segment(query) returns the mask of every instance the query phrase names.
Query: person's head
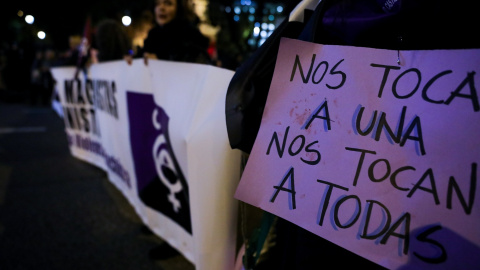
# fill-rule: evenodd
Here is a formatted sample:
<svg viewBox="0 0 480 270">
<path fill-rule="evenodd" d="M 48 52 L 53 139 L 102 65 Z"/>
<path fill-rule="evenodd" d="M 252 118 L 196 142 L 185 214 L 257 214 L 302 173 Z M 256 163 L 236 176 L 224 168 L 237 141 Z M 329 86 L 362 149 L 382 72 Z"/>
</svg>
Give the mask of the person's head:
<svg viewBox="0 0 480 270">
<path fill-rule="evenodd" d="M 82 38 L 80 35 L 76 34 L 69 36 L 69 45 L 70 49 L 75 49 L 81 44 Z"/>
<path fill-rule="evenodd" d="M 130 38 L 127 33 L 125 27 L 121 23 L 116 20 L 107 18 L 102 20 L 97 24 L 95 33 L 94 37 L 95 39 L 94 46 L 98 51 L 98 61 L 106 61 L 122 59 L 123 57 L 132 47 Z"/>
<path fill-rule="evenodd" d="M 155 0 L 155 6 L 154 10 L 155 14 L 155 19 L 157 23 L 161 26 L 162 26 L 170 22 L 178 16 L 179 8 L 180 8 L 178 4 L 179 1 L 175 0 Z"/>
</svg>

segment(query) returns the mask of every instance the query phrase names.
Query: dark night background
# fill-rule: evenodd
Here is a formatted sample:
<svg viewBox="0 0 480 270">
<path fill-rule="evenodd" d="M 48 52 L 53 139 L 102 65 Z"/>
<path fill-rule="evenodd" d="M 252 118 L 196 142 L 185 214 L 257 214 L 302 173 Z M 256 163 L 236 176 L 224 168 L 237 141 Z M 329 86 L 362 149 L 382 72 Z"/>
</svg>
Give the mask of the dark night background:
<svg viewBox="0 0 480 270">
<path fill-rule="evenodd" d="M 35 34 L 38 30 L 42 30 L 47 33 L 47 38 L 41 42 L 48 45 L 53 44 L 59 49 L 68 48 L 68 36 L 75 34 L 82 34 L 87 17 L 91 17 L 92 26 L 101 19 L 106 18 L 112 18 L 120 20 L 123 15 L 130 15 L 134 21 L 145 10 L 153 11 L 154 0 L 85 0 L 72 2 L 47 0 L 45 1 L 23 0 L 12 1 L 0 9 L 0 39 L 1 43 L 14 41 L 39 42 Z M 209 4 L 215 7 L 233 5 L 236 0 L 209 0 Z M 265 3 L 271 3 L 286 4 L 289 0 L 262 0 L 254 2 L 261 6 Z M 26 14 L 34 15 L 35 21 L 33 25 L 29 25 L 25 22 L 24 18 Z M 16 15 L 19 9 L 24 12 L 23 18 Z M 223 10 L 214 10 L 214 12 L 223 12 Z"/>
<path fill-rule="evenodd" d="M 32 66 L 36 53 L 46 49 L 55 51 L 56 55 L 64 55 L 69 49 L 69 38 L 74 35 L 83 36 L 87 20 L 90 27 L 90 44 L 96 43 L 94 33 L 99 22 L 105 19 L 114 19 L 120 22 L 123 15 L 129 15 L 132 20 L 132 25 L 126 28 L 131 38 L 146 20 L 144 14 L 146 10 L 153 16 L 154 0 L 86 0 L 74 2 L 62 2 L 50 0 L 41 1 L 27 0 L 15 0 L 0 8 L 0 66 L 2 70 L 0 82 L 0 96 L 5 93 L 5 89 L 9 93 L 28 91 Z M 285 17 L 285 12 L 277 11 L 277 7 L 281 5 L 285 7 L 299 0 L 206 0 L 205 20 L 201 22 L 220 29 L 216 36 L 215 44 L 218 54 L 222 56 L 222 67 L 234 70 L 257 49 L 265 39 L 265 35 L 254 34 L 254 25 L 262 24 L 262 29 L 266 29 L 263 25 L 278 25 Z M 33 25 L 25 22 L 25 15 L 32 15 L 35 19 Z M 39 31 L 46 32 L 46 38 L 42 40 L 36 36 Z M 241 7 L 242 12 L 237 14 L 232 11 Z M 153 21 L 153 17 L 147 16 L 147 20 Z M 271 34 L 274 30 L 269 28 L 267 33 Z M 250 7 L 255 7 L 253 15 Z"/>
<path fill-rule="evenodd" d="M 10 42 L 16 40 L 20 42 L 40 42 L 35 34 L 38 30 L 42 30 L 47 33 L 47 38 L 41 42 L 47 44 L 54 44 L 58 49 L 67 48 L 68 44 L 68 36 L 74 34 L 82 34 L 87 17 L 90 16 L 93 24 L 102 18 L 119 18 L 127 13 L 133 18 L 139 15 L 142 11 L 153 7 L 153 0 L 104 0 L 100 1 L 96 0 L 87 0 L 71 2 L 20 0 L 11 2 L 0 9 L 1 42 Z M 28 14 L 33 15 L 35 20 L 34 25 L 28 25 L 24 20 L 24 16 Z M 19 9 L 25 13 L 23 17 L 16 16 Z"/>
</svg>

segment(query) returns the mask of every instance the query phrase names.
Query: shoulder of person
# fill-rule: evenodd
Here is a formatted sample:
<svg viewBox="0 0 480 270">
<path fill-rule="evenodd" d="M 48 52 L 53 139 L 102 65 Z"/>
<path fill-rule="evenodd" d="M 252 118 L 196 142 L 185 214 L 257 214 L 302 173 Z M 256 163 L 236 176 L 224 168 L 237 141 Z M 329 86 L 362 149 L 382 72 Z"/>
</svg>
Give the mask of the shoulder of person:
<svg viewBox="0 0 480 270">
<path fill-rule="evenodd" d="M 186 19 L 180 19 L 174 21 L 175 26 L 177 29 L 181 29 L 182 31 L 195 32 L 199 32 L 199 30 L 197 26 L 193 23 Z"/>
<path fill-rule="evenodd" d="M 160 27 L 161 29 L 160 25 L 156 24 L 148 31 L 148 34 L 153 33 L 160 31 Z"/>
</svg>

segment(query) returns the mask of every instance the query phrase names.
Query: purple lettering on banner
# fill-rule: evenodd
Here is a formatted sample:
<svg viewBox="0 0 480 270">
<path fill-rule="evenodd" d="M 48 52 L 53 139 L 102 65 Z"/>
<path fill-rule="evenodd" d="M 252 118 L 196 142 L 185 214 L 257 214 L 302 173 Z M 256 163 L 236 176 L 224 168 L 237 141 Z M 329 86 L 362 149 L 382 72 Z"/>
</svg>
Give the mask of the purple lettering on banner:
<svg viewBox="0 0 480 270">
<path fill-rule="evenodd" d="M 144 204 L 158 211 L 170 218 L 192 235 L 189 199 L 189 195 L 188 184 L 177 161 L 170 143 L 168 128 L 169 117 L 162 108 L 157 106 L 154 102 L 153 95 L 127 92 L 127 101 L 130 131 L 130 140 L 137 183 L 138 195 Z"/>
</svg>

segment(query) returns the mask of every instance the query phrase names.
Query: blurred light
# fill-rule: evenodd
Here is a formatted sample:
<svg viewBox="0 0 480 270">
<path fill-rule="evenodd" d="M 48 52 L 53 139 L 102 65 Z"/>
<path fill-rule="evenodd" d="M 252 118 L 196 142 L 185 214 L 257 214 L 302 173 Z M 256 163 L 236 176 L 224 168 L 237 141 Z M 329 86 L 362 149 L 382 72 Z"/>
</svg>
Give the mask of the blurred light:
<svg viewBox="0 0 480 270">
<path fill-rule="evenodd" d="M 33 24 L 34 20 L 34 17 L 32 15 L 28 15 L 25 17 L 25 21 L 29 24 Z"/>
<path fill-rule="evenodd" d="M 249 15 L 249 17 L 248 18 L 250 22 L 253 22 L 255 19 L 254 15 Z"/>
<path fill-rule="evenodd" d="M 267 32 L 266 31 L 262 31 L 261 30 L 260 35 L 262 38 L 266 38 L 267 36 Z"/>
<path fill-rule="evenodd" d="M 230 13 L 231 11 L 231 7 L 228 6 L 226 7 L 225 8 L 226 13 Z"/>
<path fill-rule="evenodd" d="M 262 23 L 261 26 L 262 29 L 267 29 L 268 28 L 268 24 L 266 23 Z"/>
<path fill-rule="evenodd" d="M 245 5 L 245 0 L 241 0 L 240 3 L 241 5 Z"/>
<path fill-rule="evenodd" d="M 123 16 L 122 18 L 122 22 L 125 26 L 129 26 L 130 25 L 132 20 L 131 19 L 129 16 Z"/>
<path fill-rule="evenodd" d="M 248 12 L 249 9 L 248 6 L 245 6 L 242 8 L 243 12 Z"/>
<path fill-rule="evenodd" d="M 45 32 L 41 31 L 40 30 L 37 34 L 37 36 L 38 38 L 43 40 L 43 38 L 44 40 L 46 36 Z"/>
<path fill-rule="evenodd" d="M 245 5 L 251 5 L 251 1 L 249 0 L 245 0 Z"/>
<path fill-rule="evenodd" d="M 279 13 L 283 12 L 283 7 L 281 6 L 277 6 L 277 12 Z"/>
<path fill-rule="evenodd" d="M 248 43 L 250 46 L 254 46 L 255 44 L 255 40 L 254 39 L 250 39 L 249 38 Z"/>
<path fill-rule="evenodd" d="M 268 18 L 270 21 L 274 21 L 274 15 L 269 15 Z"/>
<path fill-rule="evenodd" d="M 259 42 L 259 46 L 260 46 L 267 40 L 265 39 L 261 39 Z"/>
<path fill-rule="evenodd" d="M 234 21 L 238 22 L 239 20 L 239 16 L 237 15 L 234 16 Z"/>
<path fill-rule="evenodd" d="M 258 27 L 254 27 L 253 32 L 253 33 L 255 37 L 259 35 L 260 31 L 260 28 Z"/>
<path fill-rule="evenodd" d="M 241 12 L 241 8 L 237 6 L 237 7 L 234 8 L 235 15 L 236 14 L 240 14 Z"/>
<path fill-rule="evenodd" d="M 272 23 L 271 22 L 268 26 L 268 29 L 272 31 L 275 29 L 275 25 Z"/>
<path fill-rule="evenodd" d="M 260 22 L 255 22 L 254 26 L 256 27 L 260 27 Z"/>
<path fill-rule="evenodd" d="M 256 13 L 255 12 L 255 8 L 254 7 L 250 7 L 249 12 L 252 14 Z"/>
<path fill-rule="evenodd" d="M 20 10 L 17 12 L 17 16 L 22 17 L 24 14 L 22 10 Z"/>
</svg>

